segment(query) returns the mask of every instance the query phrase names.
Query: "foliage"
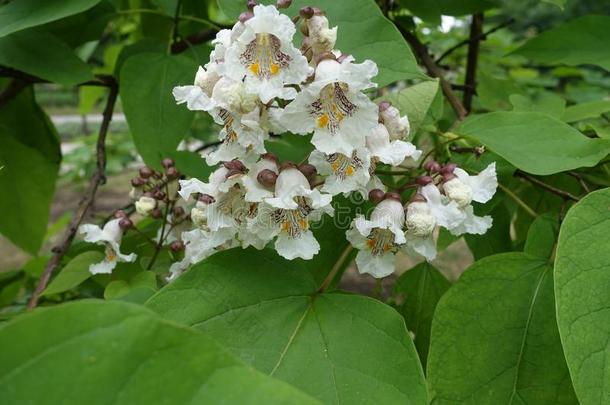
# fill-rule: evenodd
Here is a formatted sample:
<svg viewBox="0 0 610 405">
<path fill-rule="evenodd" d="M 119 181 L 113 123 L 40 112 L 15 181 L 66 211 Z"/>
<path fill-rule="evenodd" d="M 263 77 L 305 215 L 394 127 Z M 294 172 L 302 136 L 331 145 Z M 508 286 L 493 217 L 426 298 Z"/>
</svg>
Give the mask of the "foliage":
<svg viewBox="0 0 610 405">
<path fill-rule="evenodd" d="M 353 56 L 356 64 L 370 59 L 378 65 L 377 87 L 364 88 L 361 96 L 381 105 L 380 125 L 390 128 L 382 113 L 388 101 L 409 119 L 410 135 L 396 138 L 422 150 L 421 158 L 390 162 L 374 157 L 368 175 L 380 182 L 364 191 L 335 195 L 320 218 L 305 223 L 320 247 L 312 260 L 301 246 L 290 259 L 275 244 L 254 231 L 250 248 L 239 232 L 204 251 L 192 252 L 197 229 L 212 240 L 203 210 L 225 197 L 227 181 L 232 188 L 252 172 L 255 183 L 277 192 L 251 168 L 261 153 L 250 143 L 236 161 L 209 158 L 226 147 L 227 119 L 217 110 L 194 112 L 176 103 L 175 88 L 192 84 L 198 67 L 210 63 L 210 51 L 219 52 L 216 32 L 230 27 L 246 9 L 245 0 L 63 0 L 0 0 L 0 234 L 28 256 L 22 264 L 0 271 L 0 397 L 3 403 L 332 403 L 601 404 L 610 402 L 610 238 L 610 64 L 607 2 L 560 0 L 509 2 L 493 0 L 353 0 L 296 0 L 280 11 L 296 22 L 295 47 L 313 36 L 304 6 L 318 7 L 338 33 L 331 47 Z M 404 210 L 433 198 L 423 188 L 433 185 L 444 208 L 460 201 L 447 184 L 456 177 L 457 165 L 467 178 L 483 183 L 493 168 L 494 194 L 475 199 L 486 187 L 470 187 L 471 197 L 457 209 L 465 228 L 491 217 L 492 222 L 469 233 L 436 220 L 428 236 L 438 251 L 438 260 L 401 247 L 394 265 L 397 274 L 382 280 L 382 262 L 365 268 L 361 252 L 377 243 L 372 230 L 362 248 L 346 231 L 360 218 L 371 219 L 380 199 L 404 202 Z M 274 121 L 274 110 L 286 114 L 297 102 L 278 96 L 257 104 L 257 125 L 265 129 L 263 148 L 283 162 L 292 160 L 304 176 L 320 147 L 315 136 L 288 132 L 294 122 Z M 65 135 L 49 117 L 63 111 L 102 115 L 100 126 L 88 124 L 82 136 Z M 96 197 L 135 170 L 129 204 L 95 212 Z M 223 181 L 188 200 L 189 178 L 210 181 L 224 169 Z M 83 197 L 73 212 L 60 205 L 63 187 L 73 182 Z M 308 191 L 324 190 L 328 176 L 319 172 L 307 177 Z M 377 276 L 374 298 L 361 294 L 369 277 L 356 271 Z M 308 61 L 314 67 L 332 56 L 321 53 Z M 125 114 L 122 127 L 110 126 L 114 115 Z M 381 250 L 396 253 L 395 237 Z M 290 84 L 302 94 L 311 82 Z M 237 85 L 228 96 L 245 97 Z M 240 131 L 252 124 L 245 118 L 236 127 Z M 204 87 L 199 73 L 191 89 Z M 262 202 L 243 215 L 258 214 Z M 380 183 L 388 193 L 374 196 Z M 272 182 L 282 173 L 275 164 Z M 405 236 L 415 227 L 407 220 Z M 455 249 L 468 259 L 454 259 Z"/>
</svg>

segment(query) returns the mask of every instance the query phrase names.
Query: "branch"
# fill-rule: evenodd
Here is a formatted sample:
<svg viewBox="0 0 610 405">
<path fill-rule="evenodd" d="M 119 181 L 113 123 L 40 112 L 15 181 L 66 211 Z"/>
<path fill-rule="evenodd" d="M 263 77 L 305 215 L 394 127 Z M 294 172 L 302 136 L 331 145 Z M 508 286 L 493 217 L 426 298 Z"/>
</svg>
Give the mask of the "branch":
<svg viewBox="0 0 610 405">
<path fill-rule="evenodd" d="M 94 201 L 98 187 L 106 181 L 105 173 L 106 161 L 106 154 L 105 143 L 108 130 L 117 98 L 118 92 L 118 83 L 113 79 L 108 79 L 107 85 L 110 89 L 107 102 L 103 114 L 103 119 L 99 131 L 96 149 L 97 168 L 90 180 L 88 188 L 80 203 L 65 232 L 61 244 L 53 249 L 54 254 L 47 264 L 43 273 L 40 278 L 37 286 L 28 304 L 29 309 L 35 308 L 41 294 L 45 289 L 53 273 L 59 265 L 63 257 L 68 250 L 77 232 L 79 226 Z"/>
<path fill-rule="evenodd" d="M 455 51 L 463 46 L 468 44 L 472 41 L 482 41 L 486 40 L 489 35 L 493 33 L 514 23 L 516 21 L 512 18 L 508 20 L 473 38 L 470 37 L 460 42 L 448 49 L 435 60 L 436 65 L 440 65 L 441 61 Z"/>
<path fill-rule="evenodd" d="M 515 171 L 515 176 L 522 178 L 527 181 L 533 184 L 538 186 L 543 189 L 559 196 L 565 200 L 569 200 L 578 201 L 581 199 L 566 191 L 562 190 L 543 182 L 540 180 L 520 170 Z"/>
<path fill-rule="evenodd" d="M 470 32 L 470 39 L 468 49 L 466 72 L 465 83 L 465 87 L 463 97 L 463 103 L 466 110 L 470 113 L 472 106 L 472 100 L 476 90 L 476 74 L 479 50 L 480 46 L 480 38 L 482 34 L 483 17 L 483 13 L 473 14 Z"/>
<path fill-rule="evenodd" d="M 457 115 L 459 120 L 462 120 L 468 113 L 457 96 L 453 91 L 449 82 L 444 77 L 444 73 L 433 60 L 430 55 L 426 46 L 412 33 L 406 30 L 400 26 L 396 25 L 403 36 L 413 49 L 426 68 L 429 74 L 439 79 L 440 84 L 442 91 Z"/>
</svg>

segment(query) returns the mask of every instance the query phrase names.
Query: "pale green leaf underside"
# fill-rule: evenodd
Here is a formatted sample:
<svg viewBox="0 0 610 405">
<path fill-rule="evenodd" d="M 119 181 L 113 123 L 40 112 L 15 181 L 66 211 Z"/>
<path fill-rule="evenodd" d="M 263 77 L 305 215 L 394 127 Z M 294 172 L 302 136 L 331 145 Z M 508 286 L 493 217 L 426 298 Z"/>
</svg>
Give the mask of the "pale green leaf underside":
<svg viewBox="0 0 610 405">
<path fill-rule="evenodd" d="M 556 279 L 555 292 L 557 299 L 557 318 L 566 358 L 580 403 L 586 405 L 610 403 L 610 201 L 610 187 L 590 194 L 570 209 L 561 227 L 556 257 Z"/>
<path fill-rule="evenodd" d="M 508 253 L 487 257 L 475 263 L 441 299 L 435 312 L 427 370 L 433 404 L 572 404 L 576 402 L 563 355 L 554 315 L 554 304 L 552 270 L 546 261 L 523 253 Z"/>
<path fill-rule="evenodd" d="M 407 115 L 410 123 L 410 134 L 416 134 L 424 120 L 433 102 L 438 90 L 438 80 L 426 81 L 409 87 L 397 93 L 393 93 L 381 98 L 379 101 L 384 100 L 390 101 L 393 105 L 399 109 L 402 115 Z"/>
<path fill-rule="evenodd" d="M 568 125 L 544 113 L 532 112 L 493 112 L 485 114 L 473 116 L 467 119 L 454 131 L 459 134 L 474 139 L 483 144 L 518 168 L 530 173 L 538 175 L 547 175 L 582 167 L 589 167 L 593 166 L 610 153 L 610 140 L 604 139 L 590 139 Z"/>
<path fill-rule="evenodd" d="M 79 301 L 36 311 L 19 317 L 0 328 L 0 346 L 12 349 L 0 351 L 0 394 L 3 404 L 130 404 L 230 404 L 234 403 L 255 404 L 281 403 L 312 404 L 318 403 L 284 383 L 276 381 L 245 366 L 209 338 L 196 331 L 161 320 L 153 313 L 139 306 L 119 302 Z"/>
<path fill-rule="evenodd" d="M 189 271 L 149 300 L 148 307 L 171 319 L 194 326 L 220 341 L 241 358 L 258 369 L 293 385 L 326 403 L 401 403 L 420 404 L 426 402 L 426 389 L 417 355 L 400 315 L 388 306 L 366 297 L 342 294 L 316 294 L 318 285 L 303 267 L 278 257 L 275 252 L 234 249 L 214 255 Z"/>
</svg>

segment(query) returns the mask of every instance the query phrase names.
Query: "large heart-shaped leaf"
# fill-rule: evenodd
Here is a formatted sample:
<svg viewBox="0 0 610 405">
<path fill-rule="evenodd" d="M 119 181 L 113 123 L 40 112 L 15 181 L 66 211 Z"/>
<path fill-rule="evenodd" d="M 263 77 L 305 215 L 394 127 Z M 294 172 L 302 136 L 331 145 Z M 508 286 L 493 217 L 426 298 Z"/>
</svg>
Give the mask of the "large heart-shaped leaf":
<svg viewBox="0 0 610 405">
<path fill-rule="evenodd" d="M 461 135 L 472 138 L 483 144 L 518 168 L 530 173 L 540 175 L 547 175 L 581 167 L 589 167 L 593 166 L 610 153 L 610 140 L 604 139 L 590 139 L 568 125 L 544 113 L 532 112 L 493 112 L 486 114 L 473 116 L 465 120 L 455 132 Z"/>
<path fill-rule="evenodd" d="M 18 1 L 12 1 L 0 7 L 0 37 L 16 32 L 23 29 L 43 24 L 82 12 L 96 5 L 101 0 L 63 0 L 58 2 L 45 0 L 20 0 Z"/>
<path fill-rule="evenodd" d="M 235 403 L 261 404 L 276 403 L 314 404 L 318 403 L 285 383 L 276 381 L 245 366 L 211 339 L 194 330 L 159 319 L 155 314 L 139 306 L 120 302 L 80 301 L 40 310 L 19 317 L 0 328 L 0 396 L 5 404 L 134 404 Z"/>
<path fill-rule="evenodd" d="M 610 247 L 608 242 L 610 233 L 610 189 L 607 188 L 590 194 L 570 209 L 561 227 L 556 256 L 556 279 L 555 292 L 557 299 L 557 318 L 566 358 L 579 400 L 584 405 L 610 403 L 610 319 Z"/>
<path fill-rule="evenodd" d="M 191 83 L 197 68 L 196 64 L 189 58 L 182 56 L 172 56 L 161 53 L 155 53 L 146 52 L 136 54 L 128 58 L 121 69 L 120 80 L 120 93 L 126 117 L 137 149 L 147 164 L 157 168 L 161 159 L 174 152 L 176 148 L 187 132 L 194 118 L 194 113 L 181 105 L 177 105 L 172 95 L 172 90 L 174 86 Z"/>
<path fill-rule="evenodd" d="M 15 244 L 32 254 L 37 253 L 45 236 L 49 217 L 49 208 L 54 192 L 61 155 L 59 144 L 55 130 L 45 114 L 35 102 L 32 91 L 25 91 L 0 109 L 0 167 L 4 167 L 0 171 L 0 210 L 3 214 L 0 223 L 0 232 L 9 238 Z"/>
<path fill-rule="evenodd" d="M 331 26 L 338 26 L 336 49 L 353 56 L 359 61 L 370 59 L 376 62 L 379 68 L 379 74 L 374 80 L 381 86 L 403 79 L 426 78 L 421 72 L 409 47 L 395 26 L 382 15 L 381 11 L 374 0 L 351 0 L 347 3 L 334 0 L 295 0 L 286 12 L 290 16 L 296 16 L 300 8 L 306 6 L 315 6 L 325 11 Z M 224 12 L 231 18 L 237 18 L 241 12 L 245 11 L 246 2 L 242 0 L 218 0 L 219 4 Z M 267 0 L 258 2 L 265 4 L 276 4 L 274 0 Z"/>
<path fill-rule="evenodd" d="M 581 17 L 548 30 L 528 42 L 515 52 L 537 62 L 547 64 L 563 64 L 570 65 L 593 64 L 610 71 L 610 50 L 607 45 L 610 40 L 610 32 L 608 28 L 610 24 L 610 16 L 592 15 Z"/>
<path fill-rule="evenodd" d="M 535 404 L 574 404 L 576 401 L 563 354 L 556 324 L 552 269 L 546 260 L 522 253 L 506 253 L 484 258 L 471 266 L 440 300 L 434 316 L 427 372 L 432 397 L 435 404 Z"/>
<path fill-rule="evenodd" d="M 233 249 L 216 254 L 190 270 L 150 299 L 147 306 L 166 317 L 200 329 L 222 342 L 238 356 L 258 369 L 293 385 L 326 403 L 398 403 L 421 404 L 427 401 L 426 387 L 416 352 L 400 315 L 388 306 L 367 297 L 337 293 L 317 293 L 318 285 L 301 263 L 284 260 L 272 251 L 239 250 Z"/>
<path fill-rule="evenodd" d="M 438 90 L 438 80 L 435 81 L 426 81 L 409 87 L 395 94 L 391 94 L 383 99 L 390 101 L 404 114 L 408 116 L 410 124 L 411 133 L 415 135 L 423 122 L 433 102 Z"/>
</svg>

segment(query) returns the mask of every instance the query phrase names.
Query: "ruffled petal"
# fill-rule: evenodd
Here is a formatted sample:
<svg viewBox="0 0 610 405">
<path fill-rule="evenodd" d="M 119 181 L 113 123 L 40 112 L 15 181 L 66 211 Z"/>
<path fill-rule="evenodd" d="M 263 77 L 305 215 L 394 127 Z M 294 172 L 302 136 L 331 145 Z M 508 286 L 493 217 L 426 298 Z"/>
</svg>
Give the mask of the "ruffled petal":
<svg viewBox="0 0 610 405">
<path fill-rule="evenodd" d="M 311 231 L 302 232 L 299 237 L 293 238 L 284 233 L 280 233 L 276 241 L 275 246 L 276 251 L 283 257 L 290 260 L 297 258 L 308 260 L 312 259 L 314 255 L 318 253 L 320 249 L 320 246 Z"/>
</svg>

